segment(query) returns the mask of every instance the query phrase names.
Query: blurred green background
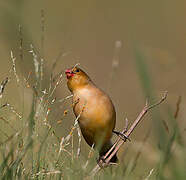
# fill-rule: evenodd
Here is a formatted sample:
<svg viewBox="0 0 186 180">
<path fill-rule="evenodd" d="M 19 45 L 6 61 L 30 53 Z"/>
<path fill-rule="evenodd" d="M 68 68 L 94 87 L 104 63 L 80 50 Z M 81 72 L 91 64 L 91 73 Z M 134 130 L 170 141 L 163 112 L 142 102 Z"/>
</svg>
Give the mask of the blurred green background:
<svg viewBox="0 0 186 180">
<path fill-rule="evenodd" d="M 145 104 L 146 98 L 153 99 L 154 97 L 159 98 L 164 91 L 168 91 L 168 98 L 164 104 L 156 108 L 162 118 L 147 116 L 142 124 L 136 129 L 131 138 L 136 142 L 140 142 L 151 127 L 152 133 L 149 139 L 149 146 L 157 146 L 156 141 L 153 137 L 159 125 L 154 126 L 152 125 L 162 123 L 161 118 L 169 125 L 171 123 L 165 114 L 170 110 L 174 114 L 179 95 L 182 99 L 178 118 L 181 134 L 185 136 L 185 129 L 186 125 L 185 120 L 186 115 L 184 108 L 186 103 L 185 98 L 186 84 L 185 86 L 186 70 L 186 25 L 185 21 L 186 17 L 186 1 L 182 0 L 177 1 L 171 0 L 158 0 L 154 1 L 144 0 L 138 1 L 114 0 L 83 0 L 75 1 L 71 0 L 51 1 L 47 0 L 43 1 L 34 0 L 30 1 L 22 0 L 17 1 L 13 0 L 1 0 L 0 5 L 0 79 L 2 80 L 7 76 L 12 64 L 10 54 L 11 50 L 16 58 L 16 66 L 18 75 L 27 78 L 29 72 L 34 72 L 33 57 L 29 52 L 31 43 L 44 60 L 44 80 L 42 84 L 42 90 L 49 87 L 49 82 L 52 65 L 59 56 L 55 72 L 56 74 L 80 62 L 82 68 L 86 71 L 96 84 L 110 95 L 115 105 L 117 113 L 117 129 L 121 130 L 125 123 L 124 119 L 127 117 L 130 123 L 134 120 Z M 17 87 L 16 82 L 10 81 L 6 89 L 5 96 L 1 103 L 9 101 L 18 112 L 23 112 L 24 116 L 28 116 L 31 107 L 32 95 L 32 91 L 26 87 L 23 91 L 22 86 Z M 73 123 L 74 116 L 70 110 L 60 126 L 57 122 L 61 117 L 65 109 L 70 108 L 70 100 L 53 110 L 53 115 L 50 119 L 54 125 L 59 136 L 64 136 L 69 130 Z M 63 98 L 70 94 L 67 88 L 65 78 L 56 90 L 55 95 L 58 99 Z M 32 85 L 35 79 L 34 74 L 29 81 Z M 116 42 L 122 44 L 120 49 L 116 47 Z M 20 50 L 20 41 L 23 41 L 22 50 Z M 147 70 L 145 74 L 143 72 L 144 65 Z M 23 57 L 20 56 L 20 51 L 23 51 Z M 66 53 L 64 57 L 59 54 Z M 148 79 L 144 80 L 143 74 Z M 20 25 L 22 30 L 19 30 Z M 84 146 L 89 149 L 87 145 Z"/>
</svg>

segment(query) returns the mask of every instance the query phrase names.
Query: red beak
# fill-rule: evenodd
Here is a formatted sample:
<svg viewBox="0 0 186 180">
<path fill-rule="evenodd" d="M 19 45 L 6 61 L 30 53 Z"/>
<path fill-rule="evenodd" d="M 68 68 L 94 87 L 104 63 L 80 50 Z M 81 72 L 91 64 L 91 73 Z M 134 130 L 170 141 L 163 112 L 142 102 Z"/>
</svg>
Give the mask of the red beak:
<svg viewBox="0 0 186 180">
<path fill-rule="evenodd" d="M 68 79 L 74 75 L 74 74 L 71 69 L 67 69 L 66 71 L 65 69 L 65 73 L 67 78 Z"/>
</svg>

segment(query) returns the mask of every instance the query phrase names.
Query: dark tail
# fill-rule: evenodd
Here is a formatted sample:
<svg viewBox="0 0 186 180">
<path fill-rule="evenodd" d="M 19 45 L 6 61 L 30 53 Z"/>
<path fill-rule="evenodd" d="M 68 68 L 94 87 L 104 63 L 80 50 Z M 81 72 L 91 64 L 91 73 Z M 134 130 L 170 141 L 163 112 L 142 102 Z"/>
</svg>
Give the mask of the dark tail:
<svg viewBox="0 0 186 180">
<path fill-rule="evenodd" d="M 100 158 L 103 158 L 101 157 L 105 156 L 105 154 L 109 151 L 113 144 L 110 142 L 106 145 L 104 146 L 103 147 L 99 153 Z M 113 163 L 117 163 L 118 161 L 117 155 L 116 154 L 111 158 L 110 162 Z M 114 149 L 109 153 L 111 154 L 114 150 Z"/>
</svg>

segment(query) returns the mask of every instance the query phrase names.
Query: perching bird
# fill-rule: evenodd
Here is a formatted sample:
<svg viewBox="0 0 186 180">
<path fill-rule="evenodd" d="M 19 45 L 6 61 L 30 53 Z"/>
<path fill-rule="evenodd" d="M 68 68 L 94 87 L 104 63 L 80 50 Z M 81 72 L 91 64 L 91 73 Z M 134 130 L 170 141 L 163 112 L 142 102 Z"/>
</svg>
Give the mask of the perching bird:
<svg viewBox="0 0 186 180">
<path fill-rule="evenodd" d="M 93 146 L 98 149 L 100 157 L 103 157 L 107 151 L 111 148 L 112 144 L 111 140 L 113 129 L 114 131 L 116 120 L 116 114 L 114 106 L 109 96 L 96 86 L 85 72 L 78 67 L 74 67 L 65 71 L 67 79 L 67 85 L 69 89 L 73 95 L 73 110 L 76 117 L 80 116 L 79 117 L 78 122 L 83 136 L 88 145 Z M 118 156 L 114 155 L 110 162 L 117 162 L 117 157 Z"/>
</svg>

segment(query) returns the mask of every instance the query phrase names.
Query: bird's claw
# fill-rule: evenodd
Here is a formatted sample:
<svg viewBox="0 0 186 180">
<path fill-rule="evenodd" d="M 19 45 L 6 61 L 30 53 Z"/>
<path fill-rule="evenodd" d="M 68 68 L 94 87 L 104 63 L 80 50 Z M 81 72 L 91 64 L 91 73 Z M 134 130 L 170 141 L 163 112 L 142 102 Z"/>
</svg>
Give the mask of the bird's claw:
<svg viewBox="0 0 186 180">
<path fill-rule="evenodd" d="M 114 133 L 118 136 L 124 141 L 128 140 L 131 141 L 129 137 L 125 135 L 125 131 L 124 133 L 122 132 L 117 131 L 113 130 L 113 134 Z"/>
</svg>

